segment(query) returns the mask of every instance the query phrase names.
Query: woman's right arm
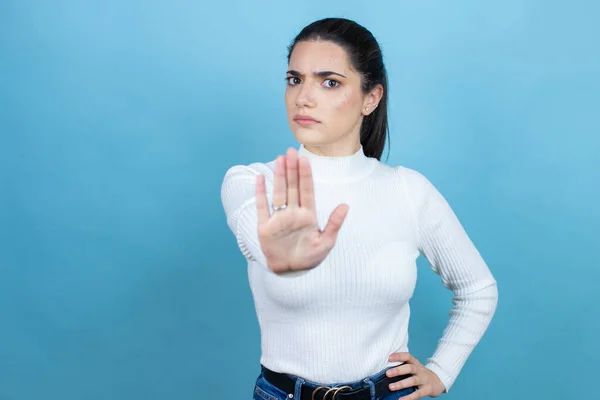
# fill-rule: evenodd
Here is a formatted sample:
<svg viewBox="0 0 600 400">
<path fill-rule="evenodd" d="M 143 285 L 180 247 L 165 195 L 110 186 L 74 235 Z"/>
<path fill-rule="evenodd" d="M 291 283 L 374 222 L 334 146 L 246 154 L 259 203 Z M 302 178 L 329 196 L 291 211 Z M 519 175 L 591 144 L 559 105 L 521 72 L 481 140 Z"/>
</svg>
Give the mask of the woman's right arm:
<svg viewBox="0 0 600 400">
<path fill-rule="evenodd" d="M 242 253 L 246 259 L 257 262 L 266 266 L 266 260 L 261 248 L 257 232 L 256 187 L 256 178 L 259 173 L 254 167 L 260 165 L 261 167 L 268 168 L 263 164 L 251 164 L 250 166 L 238 165 L 231 167 L 226 173 L 223 180 L 221 188 L 221 199 L 225 212 L 228 226 L 236 237 L 237 243 Z"/>
</svg>

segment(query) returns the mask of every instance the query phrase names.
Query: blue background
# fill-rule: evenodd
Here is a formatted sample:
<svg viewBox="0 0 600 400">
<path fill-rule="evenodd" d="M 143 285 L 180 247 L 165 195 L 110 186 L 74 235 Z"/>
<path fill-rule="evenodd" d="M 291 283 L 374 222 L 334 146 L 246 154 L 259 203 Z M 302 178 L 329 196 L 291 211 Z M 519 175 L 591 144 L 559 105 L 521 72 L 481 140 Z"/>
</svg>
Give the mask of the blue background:
<svg viewBox="0 0 600 400">
<path fill-rule="evenodd" d="M 426 175 L 448 199 L 498 280 L 500 299 L 496 317 L 446 399 L 597 399 L 600 317 L 598 307 L 600 196 L 600 53 L 598 49 L 600 3 L 592 1 L 442 1 L 291 1 L 27 1 L 3 0 L 0 11 L 0 400 L 60 400 L 249 399 L 259 366 L 259 333 L 246 274 L 246 264 L 228 229 L 220 201 L 220 183 L 230 165 L 271 160 L 297 144 L 288 128 L 283 101 L 286 47 L 303 26 L 325 16 L 347 16 L 368 27 L 381 42 L 390 77 L 391 148 L 386 163 L 414 168 Z M 423 361 L 431 354 L 447 320 L 451 297 L 422 259 L 410 330 L 412 353 Z"/>
</svg>

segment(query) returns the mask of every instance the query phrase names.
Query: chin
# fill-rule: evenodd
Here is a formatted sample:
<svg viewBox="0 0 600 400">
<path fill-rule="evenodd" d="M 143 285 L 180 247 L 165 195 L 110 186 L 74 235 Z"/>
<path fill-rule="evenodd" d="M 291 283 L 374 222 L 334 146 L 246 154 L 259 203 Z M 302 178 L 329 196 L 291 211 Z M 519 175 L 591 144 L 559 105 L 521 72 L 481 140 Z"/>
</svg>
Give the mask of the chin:
<svg viewBox="0 0 600 400">
<path fill-rule="evenodd" d="M 298 142 L 307 145 L 319 145 L 327 143 L 326 137 L 320 132 L 315 130 L 302 128 L 295 128 L 292 132 Z"/>
</svg>

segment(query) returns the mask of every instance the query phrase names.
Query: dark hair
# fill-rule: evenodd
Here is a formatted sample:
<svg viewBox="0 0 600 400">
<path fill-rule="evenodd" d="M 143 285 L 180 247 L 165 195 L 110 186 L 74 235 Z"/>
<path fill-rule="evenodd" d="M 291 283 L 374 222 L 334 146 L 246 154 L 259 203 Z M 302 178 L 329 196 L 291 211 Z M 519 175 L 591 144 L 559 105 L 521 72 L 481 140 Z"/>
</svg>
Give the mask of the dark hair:
<svg viewBox="0 0 600 400">
<path fill-rule="evenodd" d="M 320 40 L 333 42 L 346 50 L 351 65 L 355 71 L 361 75 L 362 91 L 366 94 L 378 84 L 383 85 L 383 95 L 376 109 L 370 114 L 364 118 L 360 130 L 360 141 L 366 156 L 380 160 L 387 137 L 389 143 L 387 112 L 388 89 L 387 74 L 383 61 L 382 52 L 378 43 L 370 31 L 352 20 L 341 18 L 326 18 L 314 22 L 302 29 L 289 46 L 287 59 L 288 63 L 295 45 L 302 41 L 315 41 Z"/>
</svg>

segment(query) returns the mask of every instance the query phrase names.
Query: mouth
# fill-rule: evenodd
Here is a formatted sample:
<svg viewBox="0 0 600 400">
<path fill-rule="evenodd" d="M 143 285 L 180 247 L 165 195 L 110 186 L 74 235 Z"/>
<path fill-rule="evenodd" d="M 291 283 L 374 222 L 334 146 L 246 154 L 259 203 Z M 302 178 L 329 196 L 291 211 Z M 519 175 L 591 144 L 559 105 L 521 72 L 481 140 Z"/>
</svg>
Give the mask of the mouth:
<svg viewBox="0 0 600 400">
<path fill-rule="evenodd" d="M 298 115 L 293 118 L 294 121 L 300 125 L 306 126 L 320 123 L 320 122 L 311 117 L 307 116 L 304 116 Z"/>
</svg>

